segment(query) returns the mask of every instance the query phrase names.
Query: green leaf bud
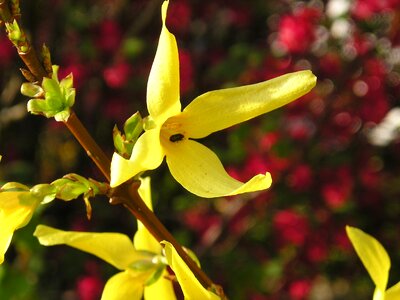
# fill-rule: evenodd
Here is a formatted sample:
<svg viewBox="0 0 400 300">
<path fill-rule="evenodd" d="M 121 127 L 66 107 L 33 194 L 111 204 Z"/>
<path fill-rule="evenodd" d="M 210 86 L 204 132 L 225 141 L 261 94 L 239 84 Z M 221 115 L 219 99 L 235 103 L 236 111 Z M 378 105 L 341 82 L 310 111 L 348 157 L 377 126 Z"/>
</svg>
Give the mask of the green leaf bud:
<svg viewBox="0 0 400 300">
<path fill-rule="evenodd" d="M 34 114 L 40 114 L 46 116 L 47 118 L 54 117 L 56 121 L 67 121 L 70 115 L 70 109 L 73 105 L 75 101 L 75 90 L 73 87 L 73 76 L 71 74 L 59 82 L 58 77 L 58 66 L 52 65 L 52 78 L 43 78 L 42 84 L 42 88 L 44 92 L 44 99 L 31 99 L 28 103 L 28 111 Z"/>
<path fill-rule="evenodd" d="M 124 141 L 125 141 L 124 138 L 116 125 L 115 125 L 113 129 L 113 137 L 114 147 L 117 153 L 126 158 L 129 158 L 125 156 L 126 152 L 127 152 L 126 149 Z"/>
<path fill-rule="evenodd" d="M 53 72 L 53 70 L 51 62 L 51 55 L 48 47 L 44 44 L 43 45 L 41 50 L 41 54 L 43 61 L 43 65 L 45 69 L 48 74 L 52 74 Z"/>
<path fill-rule="evenodd" d="M 44 97 L 44 92 L 42 88 L 38 85 L 28 82 L 27 83 L 23 83 L 21 86 L 21 93 L 26 96 L 34 98 Z"/>
<path fill-rule="evenodd" d="M 63 178 L 57 180 L 53 182 L 52 183 L 56 190 L 56 197 L 60 199 L 65 201 L 69 201 L 75 199 L 76 199 L 81 195 L 85 193 L 88 189 L 85 185 L 80 182 L 73 181 L 69 179 Z"/>
<path fill-rule="evenodd" d="M 32 195 L 38 198 L 44 199 L 42 200 L 42 204 L 51 202 L 51 201 L 55 199 L 56 195 L 56 188 L 49 184 L 40 184 L 33 186 L 30 190 Z"/>
<path fill-rule="evenodd" d="M 124 128 L 125 138 L 127 141 L 136 142 L 136 141 L 143 130 L 143 121 L 141 116 L 139 112 L 137 112 L 125 121 Z"/>
<path fill-rule="evenodd" d="M 5 183 L 0 189 L 0 191 L 29 191 L 29 187 L 27 187 L 27 186 L 17 182 L 7 182 L 9 183 Z"/>
</svg>

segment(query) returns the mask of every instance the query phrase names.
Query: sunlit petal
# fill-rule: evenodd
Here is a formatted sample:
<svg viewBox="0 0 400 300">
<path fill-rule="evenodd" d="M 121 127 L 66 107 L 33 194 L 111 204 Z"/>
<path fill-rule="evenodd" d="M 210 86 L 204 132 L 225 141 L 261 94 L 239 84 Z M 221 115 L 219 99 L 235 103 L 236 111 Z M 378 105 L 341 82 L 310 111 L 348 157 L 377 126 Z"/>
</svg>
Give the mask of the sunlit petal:
<svg viewBox="0 0 400 300">
<path fill-rule="evenodd" d="M 166 27 L 165 22 L 169 1 L 164 1 L 162 8 L 162 20 L 163 24 L 158 46 L 153 64 L 149 76 L 147 88 L 147 104 L 148 110 L 153 119 L 161 126 L 164 121 L 169 117 L 174 115 L 180 112 L 181 108 L 179 92 L 180 87 L 179 78 L 179 60 L 177 44 L 174 35 L 171 34 Z"/>
<path fill-rule="evenodd" d="M 134 245 L 137 250 L 145 250 L 150 251 L 157 254 L 161 253 L 161 246 L 153 236 L 149 232 L 139 220 L 138 223 L 138 229 L 134 237 Z M 139 194 L 146 204 L 152 210 L 151 188 L 150 183 L 150 176 L 145 178 L 141 178 L 141 184 L 138 190 Z"/>
<path fill-rule="evenodd" d="M 142 299 L 143 289 L 143 281 L 131 276 L 129 272 L 125 271 L 117 274 L 110 278 L 107 282 L 104 288 L 101 300 L 138 300 Z"/>
<path fill-rule="evenodd" d="M 400 282 L 398 282 L 398 283 L 387 290 L 385 294 L 385 300 L 396 300 L 400 299 Z"/>
<path fill-rule="evenodd" d="M 9 192 L 1 192 L 0 195 L 0 265 L 4 260 L 4 255 L 10 244 L 14 231 L 26 225 L 32 217 L 34 211 L 41 201 L 27 192 Z"/>
<path fill-rule="evenodd" d="M 140 137 L 134 146 L 130 159 L 128 160 L 122 157 L 118 154 L 114 153 L 111 164 L 111 186 L 114 187 L 119 185 L 140 173 L 147 170 L 151 170 L 157 168 L 162 162 L 164 156 L 164 152 L 160 143 L 160 132 L 158 127 L 145 132 Z"/>
<path fill-rule="evenodd" d="M 167 164 L 173 177 L 186 189 L 192 193 L 202 197 L 208 198 L 233 195 L 262 190 L 269 188 L 272 182 L 271 177 L 269 173 L 257 175 L 247 182 L 243 183 L 233 178 L 228 175 L 219 159 L 214 152 L 196 141 L 190 140 L 175 142 L 165 142 L 164 148 L 166 149 Z"/>
<path fill-rule="evenodd" d="M 148 286 L 145 286 L 144 291 L 144 299 L 147 300 L 159 300 L 161 294 L 163 300 L 176 300 L 176 298 L 175 294 L 171 280 L 166 279 L 165 276 L 167 275 L 167 271 L 164 271 L 163 275 L 154 283 Z"/>
<path fill-rule="evenodd" d="M 244 86 L 213 91 L 208 92 L 196 98 L 183 110 L 182 114 L 175 117 L 177 122 L 181 122 L 184 129 L 190 138 L 202 138 L 212 133 L 253 118 L 273 110 L 286 104 L 296 99 L 309 92 L 316 85 L 316 78 L 311 71 L 306 70 L 288 74 L 260 83 Z"/>
<path fill-rule="evenodd" d="M 167 260 L 169 265 L 174 272 L 180 285 L 186 300 L 211 299 L 220 299 L 220 297 L 204 288 L 194 275 L 190 269 L 178 254 L 172 244 L 166 241 L 164 241 L 161 243 L 165 245 L 165 251 Z"/>
<path fill-rule="evenodd" d="M 350 226 L 346 226 L 346 231 L 349 238 L 358 255 L 362 262 L 376 286 L 379 291 L 384 292 L 386 289 L 388 278 L 390 266 L 390 259 L 386 251 L 382 245 L 373 237 L 359 229 Z"/>
<path fill-rule="evenodd" d="M 383 300 L 387 299 L 385 297 L 385 291 L 380 289 L 381 288 L 376 287 L 374 291 L 374 292 L 372 300 Z"/>
<path fill-rule="evenodd" d="M 0 239 L 0 263 L 1 265 L 4 261 L 4 257 L 5 253 L 10 245 L 13 234 L 13 231 L 2 229 L 1 228 Z"/>
<path fill-rule="evenodd" d="M 42 225 L 38 225 L 34 233 L 34 234 L 42 245 L 49 246 L 64 244 L 95 255 L 121 270 L 128 268 L 131 263 L 137 260 L 143 259 L 143 256 L 135 250 L 131 241 L 126 235 L 118 233 L 93 233 L 87 232 L 65 231 Z"/>
</svg>

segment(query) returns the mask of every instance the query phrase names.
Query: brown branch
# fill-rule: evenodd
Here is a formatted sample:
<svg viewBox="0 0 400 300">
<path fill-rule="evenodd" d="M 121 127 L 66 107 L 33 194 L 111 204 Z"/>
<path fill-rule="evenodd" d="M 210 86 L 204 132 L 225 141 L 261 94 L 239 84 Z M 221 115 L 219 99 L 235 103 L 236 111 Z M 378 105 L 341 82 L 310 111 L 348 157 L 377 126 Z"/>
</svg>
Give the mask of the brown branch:
<svg viewBox="0 0 400 300">
<path fill-rule="evenodd" d="M 90 134 L 78 118 L 74 112 L 71 113 L 67 121 L 64 123 L 69 130 L 75 137 L 84 149 L 86 153 L 92 160 L 108 181 L 110 181 L 110 167 L 111 163 L 109 159 L 106 155 L 94 140 Z"/>
<path fill-rule="evenodd" d="M 181 246 L 155 215 L 147 206 L 138 193 L 139 184 L 136 182 L 128 182 L 112 190 L 110 203 L 115 204 L 122 204 L 139 220 L 143 223 L 146 228 L 159 242 L 165 240 L 171 243 L 202 285 L 208 289 L 216 290 L 223 300 L 225 298 L 222 289 L 213 283 L 184 250 Z M 85 150 L 87 154 L 93 161 L 108 181 L 110 181 L 110 160 L 98 145 L 80 121 L 73 111 L 67 121 L 63 122 Z M 43 66 L 40 62 L 33 48 L 29 46 L 27 52 L 19 54 L 25 64 L 40 83 L 44 77 L 48 76 Z M 6 22 L 11 21 L 12 17 L 6 0 L 0 1 L 0 17 Z"/>
<path fill-rule="evenodd" d="M 32 46 L 27 41 L 28 50 L 25 52 L 18 51 L 18 54 L 31 73 L 33 74 L 38 82 L 42 82 L 44 76 L 45 77 L 49 77 L 43 66 L 40 62 L 36 53 L 36 52 Z"/>
<path fill-rule="evenodd" d="M 47 77 L 48 75 L 39 60 L 34 49 L 27 38 L 23 46 L 28 50 L 24 51 L 17 50 L 18 54 L 31 73 L 35 76 L 35 78 L 38 82 L 42 82 L 43 77 Z M 9 5 L 7 0 L 0 0 L 0 18 L 6 23 L 11 23 L 14 21 L 14 17 L 10 11 Z M 20 30 L 24 36 L 23 30 L 20 25 Z"/>
<path fill-rule="evenodd" d="M 143 201 L 138 193 L 138 188 L 140 184 L 138 181 L 132 183 L 128 182 L 116 188 L 113 193 L 110 203 L 115 204 L 122 204 L 134 215 L 138 218 L 156 239 L 159 242 L 165 240 L 170 242 L 174 247 L 183 260 L 184 260 L 191 270 L 195 273 L 196 277 L 204 287 L 209 288 L 214 286 L 213 282 L 208 277 L 197 265 L 183 249 L 177 241 L 148 207 Z"/>
</svg>

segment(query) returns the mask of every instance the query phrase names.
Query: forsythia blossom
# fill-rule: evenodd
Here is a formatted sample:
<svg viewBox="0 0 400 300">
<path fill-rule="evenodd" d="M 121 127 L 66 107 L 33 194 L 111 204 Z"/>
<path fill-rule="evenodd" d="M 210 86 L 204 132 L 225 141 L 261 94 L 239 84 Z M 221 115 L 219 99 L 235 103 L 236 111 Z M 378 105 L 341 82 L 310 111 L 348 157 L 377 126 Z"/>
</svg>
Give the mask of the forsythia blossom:
<svg viewBox="0 0 400 300">
<path fill-rule="evenodd" d="M 376 287 L 373 297 L 373 300 L 396 300 L 400 299 L 400 282 L 388 289 L 387 288 L 390 266 L 391 264 L 389 256 L 383 246 L 373 237 L 359 229 L 353 227 L 347 226 L 346 229 L 347 234 L 355 250 L 368 272 Z"/>
<path fill-rule="evenodd" d="M 35 196 L 28 190 L 26 191 L 15 191 L 0 191 L 0 265 L 4 260 L 4 255 L 10 244 L 14 231 L 26 225 L 30 220 L 36 208 L 40 203 L 42 199 Z"/>
<path fill-rule="evenodd" d="M 147 88 L 147 107 L 149 114 L 144 126 L 145 132 L 138 140 L 134 146 L 130 159 L 126 159 L 115 152 L 112 160 L 111 169 L 111 186 L 115 187 L 144 171 L 157 168 L 162 162 L 165 156 L 170 171 L 174 178 L 185 188 L 196 195 L 207 198 L 231 195 L 266 189 L 271 185 L 271 177 L 269 173 L 257 175 L 247 182 L 243 183 L 234 179 L 228 175 L 219 159 L 213 151 L 194 140 L 205 137 L 212 133 L 256 117 L 286 104 L 300 97 L 310 91 L 316 85 L 316 78 L 311 71 L 301 71 L 284 75 L 271 80 L 251 85 L 208 92 L 196 98 L 181 112 L 179 85 L 179 64 L 177 44 L 174 35 L 169 32 L 165 25 L 168 5 L 168 1 L 164 1 L 162 8 L 162 29 L 154 61 L 149 76 Z"/>
<path fill-rule="evenodd" d="M 171 280 L 166 278 L 167 272 L 164 266 L 168 264 L 174 272 L 186 299 L 220 299 L 217 295 L 207 290 L 201 285 L 170 243 L 164 241 L 166 257 L 162 256 L 162 247 L 140 222 L 138 222 L 138 230 L 135 235 L 133 244 L 128 236 L 118 233 L 99 233 L 64 231 L 42 225 L 38 226 L 34 234 L 38 238 L 40 243 L 47 246 L 64 244 L 95 255 L 111 264 L 121 271 L 108 280 L 103 291 L 101 300 L 141 300 L 143 295 L 145 300 L 175 300 L 176 298 Z M 151 209 L 150 178 L 142 179 L 142 183 L 139 189 L 139 194 Z"/>
</svg>

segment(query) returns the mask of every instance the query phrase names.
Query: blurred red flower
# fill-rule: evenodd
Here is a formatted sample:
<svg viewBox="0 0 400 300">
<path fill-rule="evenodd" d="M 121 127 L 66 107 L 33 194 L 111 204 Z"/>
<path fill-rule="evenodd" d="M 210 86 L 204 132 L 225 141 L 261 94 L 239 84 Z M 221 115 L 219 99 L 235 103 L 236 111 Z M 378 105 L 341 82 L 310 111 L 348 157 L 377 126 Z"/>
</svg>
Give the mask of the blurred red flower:
<svg viewBox="0 0 400 300">
<path fill-rule="evenodd" d="M 307 217 L 306 217 L 291 209 L 288 209 L 277 212 L 273 218 L 273 226 L 276 232 L 277 237 L 279 242 L 284 244 L 291 243 L 297 245 L 303 245 L 309 233 L 309 226 Z"/>
<path fill-rule="evenodd" d="M 353 183 L 354 179 L 350 172 L 349 166 L 345 166 L 337 169 L 324 172 L 323 177 L 325 182 L 322 186 L 321 191 L 321 195 L 327 206 L 333 209 L 341 208 L 349 199 L 351 195 L 353 187 Z"/>
<path fill-rule="evenodd" d="M 185 50 L 180 49 L 179 52 L 179 56 L 180 78 L 180 85 L 181 93 L 184 94 L 191 90 L 193 86 L 193 64 L 191 56 L 189 52 Z"/>
<path fill-rule="evenodd" d="M 12 44 L 6 36 L 2 34 L 0 37 L 0 66 L 3 66 L 11 63 L 16 51 L 15 50 Z"/>
<path fill-rule="evenodd" d="M 116 51 L 120 47 L 122 40 L 122 33 L 121 29 L 119 25 L 116 21 L 112 20 L 104 20 L 99 26 L 97 35 L 96 36 L 96 44 L 99 49 L 107 53 L 112 53 Z"/>
<path fill-rule="evenodd" d="M 313 182 L 313 177 L 312 170 L 310 166 L 306 164 L 300 164 L 296 166 L 290 171 L 290 172 L 287 178 L 288 184 L 294 191 L 298 192 L 305 191 L 310 188 Z"/>
<path fill-rule="evenodd" d="M 189 5 L 187 0 L 176 0 L 170 3 L 168 13 L 168 17 L 166 22 L 168 27 L 172 32 L 178 33 L 184 32 L 188 30 L 192 15 L 191 6 Z"/>
<path fill-rule="evenodd" d="M 322 12 L 314 8 L 302 7 L 294 11 L 294 13 L 289 15 L 285 15 L 280 19 L 277 39 L 279 44 L 288 52 L 294 54 L 303 53 L 309 50 L 316 37 L 315 34 L 316 24 Z"/>
<path fill-rule="evenodd" d="M 81 300 L 95 300 L 100 299 L 104 285 L 104 284 L 101 279 L 96 276 L 92 275 L 87 275 L 89 276 L 84 276 L 78 279 L 77 284 L 76 290 L 79 298 Z"/>
<path fill-rule="evenodd" d="M 308 280 L 304 279 L 300 279 L 292 282 L 289 287 L 289 293 L 291 297 L 292 300 L 299 300 L 306 299 L 311 289 L 311 282 Z"/>
<path fill-rule="evenodd" d="M 354 17 L 360 20 L 364 20 L 369 19 L 376 14 L 388 12 L 393 11 L 394 9 L 399 7 L 400 1 L 396 0 L 356 0 L 353 5 L 351 10 L 353 17 Z"/>
<path fill-rule="evenodd" d="M 106 68 L 103 72 L 103 77 L 107 85 L 112 88 L 116 88 L 116 89 L 124 87 L 128 81 L 130 77 L 132 72 L 132 68 L 130 64 L 125 61 L 120 61 Z"/>
</svg>

